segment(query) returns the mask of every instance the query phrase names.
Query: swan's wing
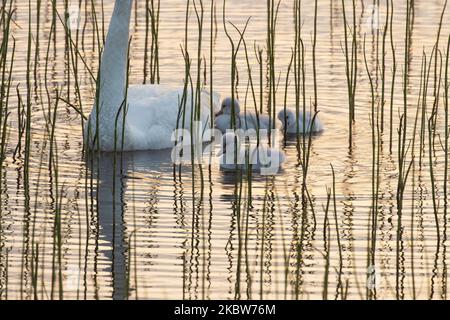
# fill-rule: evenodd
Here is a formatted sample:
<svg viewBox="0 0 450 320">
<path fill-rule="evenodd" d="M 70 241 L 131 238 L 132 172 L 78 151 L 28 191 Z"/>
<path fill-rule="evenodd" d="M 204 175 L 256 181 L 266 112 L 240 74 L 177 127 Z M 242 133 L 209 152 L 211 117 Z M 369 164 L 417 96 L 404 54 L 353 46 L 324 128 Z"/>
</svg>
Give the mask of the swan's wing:
<svg viewBox="0 0 450 320">
<path fill-rule="evenodd" d="M 128 107 L 126 121 L 127 139 L 134 145 L 129 148 L 140 149 L 156 149 L 169 148 L 173 146 L 173 142 L 171 138 L 177 128 L 183 127 L 182 123 L 183 115 L 180 111 L 180 102 L 183 96 L 184 88 L 161 85 L 138 85 L 136 86 L 130 86 L 128 92 Z M 202 94 L 201 103 L 201 120 L 205 128 L 209 127 L 211 119 L 210 100 L 209 94 Z M 188 96 L 185 117 L 185 127 L 189 127 L 191 111 L 191 98 Z M 216 96 L 214 104 L 215 108 L 218 100 Z"/>
<path fill-rule="evenodd" d="M 129 87 L 128 96 L 128 101 L 130 105 L 137 104 L 141 104 L 149 99 L 161 99 L 169 97 L 174 101 L 178 102 L 182 99 L 183 95 L 184 88 L 179 86 L 179 87 L 164 85 L 134 85 Z M 201 96 L 201 104 L 203 111 L 209 115 L 211 108 L 210 109 L 211 97 L 210 92 L 202 89 Z M 212 93 L 213 99 L 213 112 L 216 113 L 220 111 L 220 94 L 214 92 Z M 190 102 L 191 101 L 190 96 L 191 91 L 188 90 L 188 97 L 187 101 Z"/>
</svg>

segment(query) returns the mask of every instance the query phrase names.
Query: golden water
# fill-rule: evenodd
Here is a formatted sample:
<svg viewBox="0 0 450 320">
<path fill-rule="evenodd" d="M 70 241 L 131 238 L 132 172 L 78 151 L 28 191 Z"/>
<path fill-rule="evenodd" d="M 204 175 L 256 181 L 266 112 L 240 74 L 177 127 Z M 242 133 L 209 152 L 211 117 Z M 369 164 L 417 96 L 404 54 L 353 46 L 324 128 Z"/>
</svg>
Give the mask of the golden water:
<svg viewBox="0 0 450 320">
<path fill-rule="evenodd" d="M 248 216 L 248 231 L 244 235 L 246 220 L 237 222 L 235 178 L 214 167 L 203 166 L 203 188 L 197 167 L 193 184 L 190 167 L 184 167 L 180 176 L 171 163 L 169 151 L 126 153 L 123 158 L 124 172 L 113 177 L 113 155 L 103 154 L 100 159 L 99 181 L 83 157 L 80 119 L 75 111 L 61 102 L 58 109 L 55 137 L 57 142 L 58 182 L 48 168 L 49 138 L 45 127 L 48 104 L 45 88 L 45 61 L 52 16 L 51 0 L 43 0 L 37 36 L 36 2 L 32 0 L 32 22 L 28 19 L 29 8 L 27 2 L 15 1 L 13 33 L 16 40 L 16 54 L 12 88 L 18 87 L 22 96 L 26 96 L 26 65 L 28 25 L 32 24 L 33 48 L 38 37 L 40 44 L 36 79 L 33 75 L 31 160 L 28 185 L 24 182 L 24 156 L 12 157 L 18 141 L 17 109 L 18 101 L 15 89 L 11 90 L 9 139 L 1 180 L 0 249 L 0 299 L 48 299 L 53 298 L 125 298 L 128 285 L 130 298 L 247 299 L 295 299 L 297 246 L 301 248 L 299 299 L 323 298 L 326 269 L 326 249 L 329 245 L 328 299 L 343 298 L 337 284 L 340 277 L 348 299 L 365 299 L 372 266 L 368 262 L 372 192 L 372 140 L 370 122 L 370 87 L 363 63 L 362 39 L 366 33 L 366 50 L 372 72 L 376 71 L 376 32 L 370 26 L 372 0 L 358 1 L 359 74 L 353 148 L 348 149 L 348 108 L 341 0 L 319 0 L 317 48 L 318 91 L 320 116 L 326 127 L 324 134 L 314 137 L 307 184 L 315 210 L 315 221 L 311 210 L 302 218 L 301 176 L 295 141 L 287 141 L 288 162 L 283 171 L 273 178 L 255 177 L 252 186 L 252 207 L 247 206 L 248 184 L 243 185 L 241 211 L 244 217 Z M 443 214 L 443 152 L 437 147 L 434 165 L 438 187 L 440 238 L 439 243 L 434 217 L 427 148 L 421 169 L 417 163 L 406 190 L 402 240 L 400 248 L 400 296 L 406 298 L 447 298 L 447 221 Z M 375 272 L 378 276 L 376 295 L 378 299 L 396 298 L 397 248 L 397 211 L 396 207 L 397 169 L 396 142 L 393 155 L 389 154 L 389 129 L 384 133 L 380 169 L 381 179 L 376 236 Z M 184 38 L 185 0 L 166 0 L 161 3 L 160 47 L 161 83 L 183 84 L 184 64 L 180 48 Z M 422 50 L 430 54 L 435 41 L 444 0 L 415 1 L 415 16 L 411 51 L 409 124 L 413 124 L 419 90 Z M 246 35 L 247 45 L 266 46 L 266 1 L 228 0 L 226 19 L 242 27 L 248 17 L 252 17 Z M 47 80 L 49 89 L 61 88 L 61 95 L 75 104 L 74 74 L 68 72 L 64 30 L 58 21 L 56 42 L 51 41 Z M 292 0 L 281 0 L 276 45 L 276 66 L 280 79 L 278 100 L 282 109 L 284 82 L 294 40 Z M 230 95 L 230 45 L 223 31 L 221 8 L 222 2 L 218 0 L 218 30 L 214 53 L 214 88 L 224 96 Z M 394 137 L 396 141 L 399 122 L 399 109 L 403 107 L 402 76 L 406 1 L 395 1 L 394 37 L 398 63 L 394 108 Z M 137 1 L 132 23 L 131 83 L 143 83 L 144 72 L 145 1 Z M 307 87 L 308 101 L 313 98 L 312 59 L 313 1 L 304 1 L 302 34 L 306 45 Z M 79 43 L 81 52 L 90 66 L 96 71 L 98 54 L 91 21 L 83 14 Z M 331 209 L 329 213 L 330 233 L 324 241 L 324 209 L 327 199 L 327 188 L 332 186 L 331 163 L 336 171 L 337 222 Z M 95 85 L 80 61 L 78 78 L 82 83 L 83 106 L 90 111 L 95 95 Z M 240 99 L 244 101 L 247 82 L 245 57 L 242 51 L 238 58 Z M 196 57 L 196 18 L 191 12 L 189 51 Z M 209 12 L 206 12 L 203 49 L 209 65 Z M 450 28 L 448 11 L 443 20 L 441 47 L 443 53 Z M 54 235 L 55 218 L 59 213 L 61 217 L 61 246 L 59 251 Z M 105 28 L 112 12 L 113 0 L 104 0 Z M 389 91 L 392 55 L 389 48 L 386 60 Z M 254 76 L 259 82 L 259 72 L 255 57 L 251 54 Z M 287 101 L 293 106 L 294 95 L 291 87 Z M 428 117 L 432 106 L 432 90 L 429 90 Z M 63 1 L 57 1 L 59 12 L 63 13 Z M 441 109 L 438 130 L 443 130 Z M 95 0 L 100 20 L 100 0 Z M 303 240 L 298 242 L 303 229 Z"/>
</svg>

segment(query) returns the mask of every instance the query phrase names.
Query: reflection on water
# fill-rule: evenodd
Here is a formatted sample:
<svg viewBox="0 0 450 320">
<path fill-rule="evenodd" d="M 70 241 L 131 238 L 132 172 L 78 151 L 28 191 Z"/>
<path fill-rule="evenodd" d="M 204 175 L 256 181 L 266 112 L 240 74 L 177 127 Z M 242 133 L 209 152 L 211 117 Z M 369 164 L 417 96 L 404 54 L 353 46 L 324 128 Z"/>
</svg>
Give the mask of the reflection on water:
<svg viewBox="0 0 450 320">
<path fill-rule="evenodd" d="M 0 299 L 48 299 L 52 298 L 105 299 L 175 299 L 276 299 L 447 298 L 447 222 L 444 183 L 445 155 L 438 140 L 429 154 L 427 121 L 433 104 L 432 80 L 423 124 L 417 123 L 417 138 L 413 152 L 416 158 L 405 190 L 402 222 L 398 228 L 397 191 L 398 183 L 397 130 L 399 122 L 398 108 L 403 108 L 402 83 L 405 1 L 395 1 L 394 37 L 399 61 L 394 102 L 394 153 L 389 153 L 389 130 L 381 134 L 378 198 L 374 199 L 370 105 L 370 86 L 363 68 L 359 69 L 356 115 L 352 148 L 348 148 L 348 112 L 345 58 L 342 52 L 343 30 L 341 1 L 318 1 L 317 69 L 320 116 L 326 127 L 325 133 L 312 137 L 307 179 L 303 178 L 302 155 L 295 137 L 289 137 L 283 147 L 288 159 L 285 168 L 275 177 L 238 172 L 222 172 L 217 165 L 172 166 L 170 150 L 111 154 L 105 153 L 85 159 L 83 155 L 80 118 L 71 107 L 61 102 L 56 115 L 54 157 L 50 158 L 50 134 L 45 125 L 49 110 L 47 90 L 53 95 L 56 85 L 66 101 L 77 103 L 73 73 L 68 68 L 72 62 L 60 24 L 54 40 L 49 36 L 52 18 L 51 1 L 42 1 L 39 25 L 32 14 L 32 30 L 39 30 L 40 40 L 32 100 L 32 136 L 28 171 L 23 145 L 15 152 L 20 137 L 18 104 L 22 109 L 16 90 L 11 90 L 9 104 L 10 118 L 6 155 L 0 177 Z M 410 104 L 408 131 L 412 133 L 419 95 L 422 49 L 430 56 L 444 2 L 415 1 L 409 84 Z M 162 83 L 182 83 L 184 64 L 179 46 L 184 37 L 185 0 L 170 0 L 161 3 L 160 58 Z M 251 14 L 252 18 L 246 34 L 248 44 L 264 47 L 266 36 L 266 2 L 228 0 L 227 19 L 241 26 Z M 278 102 L 284 100 L 284 81 L 294 39 L 292 21 L 292 0 L 282 0 L 278 19 L 276 65 L 280 78 Z M 13 0 L 17 52 L 11 86 L 25 97 L 28 4 Z M 132 28 L 133 34 L 131 83 L 142 83 L 145 40 L 145 1 L 137 1 Z M 225 96 L 230 94 L 230 48 L 222 29 L 218 11 L 218 32 L 215 46 L 214 87 Z M 362 41 L 365 33 L 369 68 L 377 74 L 377 34 L 367 30 L 368 9 L 373 2 L 368 0 L 358 4 L 358 38 Z M 303 34 L 306 50 L 306 89 L 308 101 L 313 95 L 310 33 L 314 11 L 313 3 L 305 2 Z M 96 70 L 98 52 L 92 24 L 83 20 L 84 30 L 79 36 L 81 54 L 90 68 Z M 80 88 L 86 115 L 94 98 L 95 86 L 82 62 L 78 61 Z M 245 101 L 247 78 L 245 55 L 241 52 L 237 61 L 239 74 L 238 93 L 241 101 Z M 450 29 L 445 23 L 441 32 L 442 55 Z M 443 140 L 444 120 L 440 105 L 437 131 Z M 259 82 L 258 65 L 252 55 L 255 83 Z M 290 107 L 295 105 L 293 87 L 286 97 Z M 113 6 L 105 2 L 106 27 Z M 362 44 L 358 49 L 360 67 L 364 64 Z M 435 186 L 431 183 L 430 168 L 434 168 Z M 392 66 L 392 57 L 388 53 L 385 64 Z M 330 163 L 335 170 L 335 186 Z M 205 34 L 209 35 L 209 25 L 205 25 Z M 210 56 L 205 42 L 205 57 Z M 191 15 L 193 31 L 196 18 Z M 190 49 L 195 49 L 194 35 Z"/>
<path fill-rule="evenodd" d="M 92 163 L 96 164 L 95 171 L 98 175 L 97 192 L 95 196 L 97 201 L 96 211 L 98 215 L 99 237 L 106 242 L 110 249 L 104 252 L 105 257 L 110 263 L 110 267 L 106 271 L 112 274 L 112 280 L 113 298 L 118 299 L 125 299 L 129 294 L 129 265 L 126 260 L 133 259 L 129 256 L 130 250 L 130 243 L 126 233 L 125 215 L 127 203 L 125 199 L 127 193 L 133 193 L 133 184 L 129 182 L 135 178 L 128 176 L 128 172 L 134 174 L 145 174 L 153 170 L 157 171 L 160 175 L 170 176 L 173 170 L 169 167 L 166 169 L 160 166 L 170 162 L 170 153 L 157 151 L 159 152 L 139 152 L 119 154 L 104 153 L 97 159 L 89 159 L 87 163 Z M 111 167 L 116 169 L 111 171 Z"/>
</svg>

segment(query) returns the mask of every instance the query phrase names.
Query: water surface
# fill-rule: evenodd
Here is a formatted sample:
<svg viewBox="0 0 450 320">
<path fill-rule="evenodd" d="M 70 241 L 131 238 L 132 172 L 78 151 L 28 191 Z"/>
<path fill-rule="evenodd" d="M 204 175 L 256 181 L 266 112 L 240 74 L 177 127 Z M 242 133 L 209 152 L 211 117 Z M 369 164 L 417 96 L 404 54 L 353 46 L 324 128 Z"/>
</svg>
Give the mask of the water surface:
<svg viewBox="0 0 450 320">
<path fill-rule="evenodd" d="M 302 176 L 295 139 L 288 140 L 285 147 L 288 159 L 285 169 L 273 177 L 254 176 L 251 186 L 244 180 L 241 191 L 236 186 L 236 176 L 212 166 L 175 168 L 171 162 L 170 150 L 101 155 L 98 162 L 84 159 L 80 115 L 61 101 L 57 113 L 54 148 L 57 171 L 49 169 L 49 133 L 45 127 L 49 105 L 46 90 L 51 92 L 51 108 L 55 91 L 58 87 L 64 99 L 77 105 L 73 72 L 62 25 L 57 23 L 56 40 L 50 39 L 49 58 L 46 62 L 52 17 L 51 1 L 43 0 L 38 24 L 35 1 L 31 5 L 32 14 L 30 22 L 28 3 L 13 0 L 16 52 L 9 104 L 10 118 L 6 156 L 1 177 L 0 246 L 0 299 L 22 298 L 135 299 L 323 299 L 364 299 L 368 297 L 372 274 L 377 274 L 376 299 L 421 298 L 445 299 L 447 295 L 447 218 L 443 213 L 443 193 L 444 153 L 437 146 L 432 165 L 436 173 L 439 231 L 435 222 L 427 143 L 421 165 L 416 161 L 405 192 L 401 243 L 397 242 L 397 211 L 396 198 L 398 174 L 397 143 L 398 109 L 403 107 L 401 76 L 405 67 L 403 57 L 406 1 L 395 1 L 394 40 L 397 52 L 398 71 L 394 102 L 394 153 L 389 153 L 389 130 L 382 136 L 381 179 L 377 212 L 375 266 L 368 261 L 372 223 L 372 134 L 370 124 L 370 86 L 363 65 L 363 39 L 365 34 L 369 67 L 375 75 L 377 60 L 376 32 L 370 26 L 372 0 L 358 1 L 357 13 L 359 66 L 356 114 L 352 148 L 348 149 L 348 105 L 341 1 L 320 0 L 318 10 L 317 65 L 319 111 L 327 131 L 313 138 L 307 184 L 314 209 L 302 214 Z M 412 131 L 419 91 L 422 51 L 430 55 L 435 42 L 444 0 L 415 1 L 410 70 L 409 136 Z M 168 0 L 161 2 L 160 45 L 161 83 L 182 85 L 184 64 L 180 47 L 184 38 L 186 1 Z M 32 75 L 32 128 L 29 172 L 25 173 L 23 148 L 14 154 L 19 139 L 17 87 L 23 100 L 26 96 L 28 24 L 32 24 L 33 48 L 39 43 L 36 76 Z M 228 0 L 226 18 L 241 28 L 251 15 L 246 37 L 248 47 L 266 47 L 266 1 Z M 294 43 L 293 0 L 282 0 L 278 19 L 276 45 L 276 69 L 281 78 L 278 92 L 279 110 L 283 107 L 285 77 Z M 224 33 L 220 0 L 217 4 L 217 34 L 214 44 L 214 88 L 224 96 L 230 95 L 230 45 Z M 145 1 L 137 1 L 132 23 L 131 83 L 144 82 L 145 18 Z M 307 100 L 313 99 L 312 62 L 313 1 L 303 1 L 303 35 L 306 50 Z M 97 69 L 98 51 L 91 21 L 82 0 L 83 26 L 78 39 L 80 51 L 93 71 Z M 77 62 L 85 115 L 89 113 L 95 97 L 95 86 L 82 62 Z M 331 206 L 326 229 L 324 222 L 328 188 L 332 186 L 331 163 L 336 171 L 336 218 Z M 248 75 L 243 50 L 238 56 L 239 83 L 238 92 L 241 102 L 245 100 Z M 209 68 L 209 1 L 205 1 L 204 53 Z M 191 11 L 189 51 L 196 56 L 196 19 Z M 450 17 L 448 11 L 444 16 L 440 48 L 444 51 L 450 27 L 445 23 Z M 104 1 L 104 24 L 107 28 L 114 1 Z M 389 87 L 392 73 L 392 54 L 388 51 L 386 61 Z M 258 62 L 252 53 L 250 58 L 255 78 L 259 81 Z M 294 106 L 294 94 L 291 86 L 287 104 Z M 101 26 L 101 1 L 95 0 L 96 5 Z M 426 112 L 429 117 L 432 101 L 432 89 Z M 444 128 L 441 109 L 438 132 Z M 122 168 L 114 170 L 113 161 L 122 163 Z M 64 5 L 58 1 L 58 11 L 64 14 Z"/>
</svg>

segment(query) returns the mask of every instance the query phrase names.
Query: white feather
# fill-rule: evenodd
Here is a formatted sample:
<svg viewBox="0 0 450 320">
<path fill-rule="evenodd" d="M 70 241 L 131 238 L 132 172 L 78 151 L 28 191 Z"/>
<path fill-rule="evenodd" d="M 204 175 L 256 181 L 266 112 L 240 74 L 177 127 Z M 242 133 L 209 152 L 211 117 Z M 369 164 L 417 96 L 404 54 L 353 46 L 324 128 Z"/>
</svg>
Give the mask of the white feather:
<svg viewBox="0 0 450 320">
<path fill-rule="evenodd" d="M 126 70 L 128 54 L 129 25 L 132 6 L 132 0 L 116 0 L 115 6 L 102 56 L 100 76 L 99 109 L 95 105 L 85 127 L 85 139 L 89 148 L 104 151 L 120 150 L 122 146 L 122 133 L 124 136 L 123 151 L 162 149 L 173 147 L 174 143 L 171 139 L 173 133 L 177 128 L 177 124 L 182 127 L 182 117 L 186 118 L 184 128 L 190 129 L 191 100 L 188 96 L 185 114 L 179 112 L 181 100 L 183 96 L 183 88 L 160 85 L 145 85 L 129 86 L 126 96 Z M 220 98 L 217 94 L 213 93 L 213 106 L 210 105 L 210 94 L 204 90 L 201 95 L 200 112 L 200 119 L 204 128 L 209 127 L 214 115 L 220 109 Z M 123 110 L 126 109 L 125 124 L 123 131 Z M 126 108 L 124 108 L 124 101 L 126 101 Z M 97 130 L 98 123 L 98 137 L 96 136 Z"/>
<path fill-rule="evenodd" d="M 317 115 L 314 119 L 314 116 L 309 112 L 299 112 L 298 119 L 296 116 L 296 112 L 286 108 L 286 114 L 284 110 L 279 111 L 278 117 L 287 133 L 292 134 L 296 134 L 298 129 L 299 134 L 308 133 L 318 133 L 324 131 L 324 126 Z"/>
<path fill-rule="evenodd" d="M 221 109 L 221 113 L 217 115 L 215 120 L 216 128 L 219 129 L 222 133 L 226 133 L 226 131 L 235 128 L 235 129 L 254 130 L 264 130 L 268 132 L 273 125 L 272 120 L 269 116 L 262 114 L 258 114 L 258 116 L 254 113 L 248 111 L 244 113 L 241 112 L 240 107 L 239 101 L 235 99 L 234 106 L 234 113 L 233 112 L 232 99 L 227 97 L 222 103 Z M 281 122 L 277 119 L 275 119 L 275 128 L 281 128 Z M 233 117 L 232 114 L 234 114 L 234 126 L 232 121 Z"/>
</svg>

